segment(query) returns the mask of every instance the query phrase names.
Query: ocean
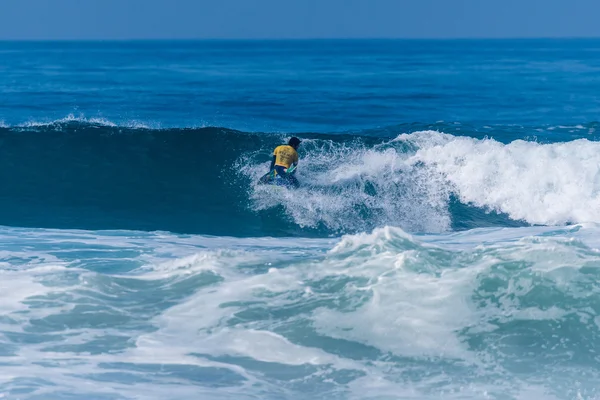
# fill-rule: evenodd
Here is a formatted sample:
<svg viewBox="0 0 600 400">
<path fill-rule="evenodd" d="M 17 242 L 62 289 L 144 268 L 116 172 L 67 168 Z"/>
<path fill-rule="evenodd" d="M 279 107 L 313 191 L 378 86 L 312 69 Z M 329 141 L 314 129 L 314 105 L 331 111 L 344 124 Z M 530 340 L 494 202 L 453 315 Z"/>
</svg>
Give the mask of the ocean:
<svg viewBox="0 0 600 400">
<path fill-rule="evenodd" d="M 268 399 L 600 399 L 600 40 L 393 40 L 0 42 L 0 399 Z M 295 135 L 300 138 L 297 190 L 257 185 L 257 181 L 268 169 L 273 149 Z"/>
</svg>

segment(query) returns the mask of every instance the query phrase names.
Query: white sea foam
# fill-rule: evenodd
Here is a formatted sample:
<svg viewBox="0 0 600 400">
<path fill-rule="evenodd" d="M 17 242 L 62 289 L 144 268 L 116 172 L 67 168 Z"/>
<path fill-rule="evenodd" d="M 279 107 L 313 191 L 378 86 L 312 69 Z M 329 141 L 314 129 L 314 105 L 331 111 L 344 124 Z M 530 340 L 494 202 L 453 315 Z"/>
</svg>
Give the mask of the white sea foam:
<svg viewBox="0 0 600 400">
<path fill-rule="evenodd" d="M 322 225 L 334 231 L 361 231 L 388 224 L 400 226 L 409 231 L 441 232 L 449 229 L 451 220 L 447 207 L 449 192 L 445 186 L 430 174 L 424 176 L 423 171 L 406 162 L 408 155 L 397 151 L 391 143 L 368 148 L 358 143 L 338 144 L 330 141 L 304 140 L 303 147 L 305 154 L 301 160 L 297 175 L 302 184 L 301 188 L 295 191 L 274 190 L 270 187 L 254 186 L 251 196 L 255 210 L 262 210 L 282 205 L 295 223 L 303 227 L 318 227 Z M 255 181 L 268 170 L 268 164 L 254 164 L 246 161 L 241 170 Z"/>
<path fill-rule="evenodd" d="M 540 227 L 483 229 L 440 235 L 410 234 L 390 226 L 336 239 L 243 239 L 132 232 L 95 232 L 0 228 L 0 298 L 0 338 L 3 363 L 0 367 L 0 392 L 10 397 L 29 387 L 21 398 L 60 397 L 62 392 L 91 397 L 98 395 L 152 398 L 304 398 L 450 398 L 527 398 L 528 394 L 565 399 L 567 382 L 583 374 L 588 378 L 578 389 L 586 399 L 600 380 L 595 371 L 576 361 L 587 354 L 598 330 L 593 306 L 600 297 L 595 266 L 600 259 L 597 224 L 584 224 L 565 228 Z M 96 262 L 114 260 L 114 255 L 129 249 L 124 263 L 138 266 L 95 271 Z"/>
<path fill-rule="evenodd" d="M 419 150 L 406 162 L 424 162 L 431 174 L 443 176 L 445 183 L 463 202 L 505 213 L 515 220 L 523 220 L 532 224 L 554 225 L 587 222 L 600 222 L 600 144 L 583 139 L 565 143 L 541 144 L 519 140 L 505 144 L 490 139 L 484 140 L 446 135 L 433 132 L 422 132 L 403 136 L 398 139 L 419 143 Z"/>
<path fill-rule="evenodd" d="M 451 224 L 463 216 L 451 214 L 450 205 L 451 196 L 455 196 L 463 204 L 487 211 L 494 211 L 516 221 L 542 225 L 560 225 L 589 222 L 600 222 L 600 144 L 583 139 L 563 143 L 543 144 L 520 140 L 506 144 L 490 139 L 483 140 L 446 134 L 433 131 L 425 131 L 400 135 L 391 141 L 369 146 L 359 143 L 339 143 L 321 140 L 306 140 L 297 175 L 303 186 L 298 191 L 278 190 L 271 187 L 254 186 L 251 191 L 252 207 L 258 211 L 281 206 L 293 221 L 300 226 L 317 228 L 323 226 L 335 231 L 362 231 L 385 225 L 399 226 L 408 231 L 437 233 L 450 230 Z M 267 163 L 253 164 L 249 155 L 241 171 L 255 181 L 269 168 Z"/>
</svg>

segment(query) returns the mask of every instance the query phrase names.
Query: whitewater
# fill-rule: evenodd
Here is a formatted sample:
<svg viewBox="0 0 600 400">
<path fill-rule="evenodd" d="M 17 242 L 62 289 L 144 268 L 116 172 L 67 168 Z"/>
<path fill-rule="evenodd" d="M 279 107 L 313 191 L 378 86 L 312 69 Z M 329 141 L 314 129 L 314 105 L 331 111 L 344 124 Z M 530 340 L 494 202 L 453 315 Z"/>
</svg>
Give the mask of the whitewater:
<svg viewBox="0 0 600 400">
<path fill-rule="evenodd" d="M 600 48 L 597 41 L 527 41 L 297 41 L 0 43 L 0 323 L 0 398 L 5 399 L 524 399 L 600 399 L 600 148 L 598 136 Z M 301 138 L 297 191 L 256 185 L 267 170 L 273 149 L 295 135 Z"/>
<path fill-rule="evenodd" d="M 492 228 L 432 236 L 411 236 L 399 228 L 387 227 L 338 239 L 303 239 L 233 238 L 116 231 L 103 232 L 5 229 L 1 231 L 2 261 L 2 394 L 11 398 L 394 398 L 596 398 L 599 379 L 597 368 L 598 318 L 598 226 L 585 224 L 564 228 Z"/>
</svg>

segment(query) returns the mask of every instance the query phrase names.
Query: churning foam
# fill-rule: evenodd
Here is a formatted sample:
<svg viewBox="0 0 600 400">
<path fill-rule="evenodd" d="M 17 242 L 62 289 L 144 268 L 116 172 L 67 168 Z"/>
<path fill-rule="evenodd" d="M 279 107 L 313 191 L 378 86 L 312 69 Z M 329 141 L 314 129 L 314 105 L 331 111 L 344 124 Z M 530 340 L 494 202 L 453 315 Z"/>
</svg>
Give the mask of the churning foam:
<svg viewBox="0 0 600 400">
<path fill-rule="evenodd" d="M 598 279 L 598 225 L 591 224 L 564 228 L 540 227 L 489 229 L 440 235 L 412 235 L 392 226 L 336 239 L 244 239 L 173 235 L 162 233 L 0 229 L 0 275 L 3 280 L 0 310 L 0 394 L 25 398 L 70 397 L 217 398 L 528 398 L 527 394 L 547 398 L 575 398 L 567 385 L 582 375 L 586 377 L 576 389 L 589 399 L 600 378 L 591 352 L 598 335 L 598 319 L 593 309 L 599 298 Z"/>
<path fill-rule="evenodd" d="M 308 139 L 303 142 L 304 154 L 299 165 L 297 176 L 303 186 L 295 191 L 276 191 L 269 187 L 254 186 L 251 195 L 254 209 L 261 210 L 282 205 L 287 213 L 299 226 L 315 228 L 322 226 L 334 231 L 363 231 L 385 225 L 395 225 L 409 231 L 441 232 L 449 229 L 451 221 L 446 205 L 449 194 L 444 185 L 431 182 L 435 177 L 423 174 L 424 171 L 406 162 L 408 154 L 398 151 L 393 143 L 385 143 L 370 148 L 358 142 L 344 143 Z M 268 168 L 268 163 L 253 164 L 246 159 L 241 170 L 255 182 Z"/>
<path fill-rule="evenodd" d="M 413 164 L 422 162 L 431 173 L 443 176 L 444 183 L 465 203 L 505 213 L 515 220 L 522 220 L 532 224 L 552 225 L 600 221 L 600 143 L 582 139 L 564 143 L 542 144 L 520 140 L 505 144 L 489 139 L 484 140 L 440 134 L 435 132 L 421 132 L 411 135 L 401 135 L 397 140 L 416 141 L 421 147 L 406 161 Z"/>
<path fill-rule="evenodd" d="M 306 140 L 303 144 L 303 152 L 297 174 L 302 186 L 299 190 L 290 191 L 254 186 L 251 190 L 252 207 L 257 211 L 280 205 L 294 222 L 303 227 L 315 227 L 324 226 L 335 231 L 366 231 L 378 226 L 391 225 L 398 226 L 407 231 L 439 233 L 450 229 L 453 219 L 465 217 L 451 214 L 449 204 L 452 196 L 467 205 L 504 214 L 513 220 L 542 225 L 557 225 L 586 222 L 600 222 L 600 144 L 583 139 L 564 143 L 543 144 L 519 140 L 506 144 L 490 139 L 481 140 L 468 137 L 459 137 L 432 131 L 424 131 L 402 135 L 393 140 L 370 146 L 358 141 L 342 143 L 322 140 Z M 268 163 L 251 163 L 252 155 L 247 157 L 242 171 L 255 182 L 268 168 Z"/>
</svg>

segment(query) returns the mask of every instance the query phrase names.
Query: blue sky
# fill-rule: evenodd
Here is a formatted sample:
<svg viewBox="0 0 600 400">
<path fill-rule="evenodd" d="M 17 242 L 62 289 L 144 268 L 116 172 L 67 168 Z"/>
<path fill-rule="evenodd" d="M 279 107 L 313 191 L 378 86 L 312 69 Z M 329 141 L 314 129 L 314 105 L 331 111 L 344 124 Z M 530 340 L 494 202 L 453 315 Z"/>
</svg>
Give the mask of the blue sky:
<svg viewBox="0 0 600 400">
<path fill-rule="evenodd" d="M 600 37 L 600 0 L 210 0 L 0 0 L 0 39 L 90 39 L 215 38 L 393 38 L 559 37 Z"/>
</svg>

